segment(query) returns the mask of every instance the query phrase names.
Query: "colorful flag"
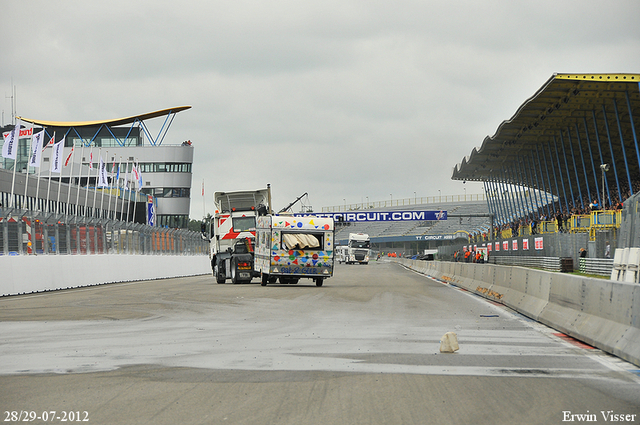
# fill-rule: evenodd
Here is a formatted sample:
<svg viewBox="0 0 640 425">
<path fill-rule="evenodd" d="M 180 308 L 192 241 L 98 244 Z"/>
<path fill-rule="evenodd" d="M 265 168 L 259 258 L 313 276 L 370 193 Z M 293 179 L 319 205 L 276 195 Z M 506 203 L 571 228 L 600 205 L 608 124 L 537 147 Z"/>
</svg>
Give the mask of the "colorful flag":
<svg viewBox="0 0 640 425">
<path fill-rule="evenodd" d="M 51 165 L 50 172 L 60 173 L 62 168 L 62 160 L 61 160 L 64 144 L 64 138 L 59 141 L 59 142 L 55 143 L 52 151 L 51 158 Z"/>
<path fill-rule="evenodd" d="M 135 164 L 133 164 L 132 169 L 133 176 L 135 181 L 137 181 L 139 178 L 139 174 L 137 168 Z"/>
<path fill-rule="evenodd" d="M 141 173 L 137 164 L 134 164 L 133 166 L 132 173 L 133 171 L 133 176 L 138 185 L 136 191 L 140 191 L 142 187 L 142 177 Z"/>
<path fill-rule="evenodd" d="M 138 186 L 137 191 L 140 191 L 143 185 L 142 174 L 138 168 Z"/>
<path fill-rule="evenodd" d="M 44 138 L 44 130 L 40 131 L 40 132 L 33 135 L 31 145 L 31 154 L 29 162 L 29 166 L 36 168 L 39 168 L 41 164 L 42 142 Z"/>
<path fill-rule="evenodd" d="M 92 169 L 93 167 L 93 155 L 91 151 L 90 153 L 90 158 L 89 165 L 89 169 Z"/>
<path fill-rule="evenodd" d="M 54 136 L 52 136 L 49 142 L 43 147 L 42 152 L 49 146 L 54 146 L 55 140 L 55 133 L 54 131 Z"/>
<path fill-rule="evenodd" d="M 98 187 L 108 187 L 108 181 L 107 176 L 106 165 L 103 160 L 101 156 L 100 158 L 99 163 L 99 176 Z"/>
<path fill-rule="evenodd" d="M 71 151 L 65 161 L 64 166 L 66 167 L 68 164 L 70 159 L 73 154 L 74 148 L 74 146 L 73 145 Z"/>
<path fill-rule="evenodd" d="M 4 141 L 2 155 L 4 158 L 16 160 L 17 153 L 18 147 L 18 141 L 20 133 L 20 122 L 18 121 L 14 129 L 10 132 L 4 137 Z"/>
</svg>

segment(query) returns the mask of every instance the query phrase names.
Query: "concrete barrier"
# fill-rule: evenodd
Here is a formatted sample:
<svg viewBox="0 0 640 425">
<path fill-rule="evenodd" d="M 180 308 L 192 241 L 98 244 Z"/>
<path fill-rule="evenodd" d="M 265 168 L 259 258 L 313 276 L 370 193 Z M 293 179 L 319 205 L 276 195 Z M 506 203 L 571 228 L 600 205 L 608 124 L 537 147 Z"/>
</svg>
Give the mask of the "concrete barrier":
<svg viewBox="0 0 640 425">
<path fill-rule="evenodd" d="M 110 283 L 199 275 L 211 273 L 210 263 L 207 256 L 121 255 L 89 255 L 83 256 L 57 255 L 28 256 L 0 256 L 0 269 L 2 273 L 0 280 L 0 296 L 21 294 L 96 285 Z"/>
<path fill-rule="evenodd" d="M 434 276 L 503 304 L 533 319 L 582 341 L 640 366 L 640 285 L 631 283 L 604 280 L 518 267 L 487 264 L 474 264 L 443 262 L 430 262 L 426 267 L 419 262 L 403 262 L 405 266 L 419 270 L 427 270 L 427 274 Z"/>
</svg>

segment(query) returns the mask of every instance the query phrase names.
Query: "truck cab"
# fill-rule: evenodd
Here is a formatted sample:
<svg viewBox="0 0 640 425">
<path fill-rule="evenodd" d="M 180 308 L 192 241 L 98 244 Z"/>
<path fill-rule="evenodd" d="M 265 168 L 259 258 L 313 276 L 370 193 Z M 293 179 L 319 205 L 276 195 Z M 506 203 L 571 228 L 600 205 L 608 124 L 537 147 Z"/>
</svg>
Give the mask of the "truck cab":
<svg viewBox="0 0 640 425">
<path fill-rule="evenodd" d="M 349 236 L 346 263 L 349 264 L 357 263 L 364 264 L 368 264 L 370 257 L 370 238 L 368 234 L 360 233 L 350 233 Z"/>
<path fill-rule="evenodd" d="M 210 243 L 210 259 L 213 274 L 218 284 L 225 283 L 228 278 L 234 283 L 250 282 L 257 275 L 254 269 L 254 253 L 256 229 L 256 219 L 259 215 L 268 213 L 269 188 L 251 191 L 215 192 L 214 199 L 216 208 L 213 220 L 213 237 Z"/>
</svg>

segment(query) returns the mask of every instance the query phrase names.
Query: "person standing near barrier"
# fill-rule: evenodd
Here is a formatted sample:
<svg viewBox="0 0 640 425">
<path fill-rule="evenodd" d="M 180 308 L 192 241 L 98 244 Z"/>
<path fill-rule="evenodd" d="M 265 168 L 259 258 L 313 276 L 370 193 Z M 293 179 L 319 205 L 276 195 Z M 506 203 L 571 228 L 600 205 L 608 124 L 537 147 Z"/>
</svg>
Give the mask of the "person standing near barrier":
<svg viewBox="0 0 640 425">
<path fill-rule="evenodd" d="M 562 233 L 563 231 L 563 215 L 561 210 L 559 210 L 556 216 L 557 224 L 557 228 L 558 232 Z"/>
<path fill-rule="evenodd" d="M 605 258 L 610 259 L 611 257 L 611 251 L 610 242 L 607 240 L 605 244 L 605 251 L 604 256 Z"/>
</svg>

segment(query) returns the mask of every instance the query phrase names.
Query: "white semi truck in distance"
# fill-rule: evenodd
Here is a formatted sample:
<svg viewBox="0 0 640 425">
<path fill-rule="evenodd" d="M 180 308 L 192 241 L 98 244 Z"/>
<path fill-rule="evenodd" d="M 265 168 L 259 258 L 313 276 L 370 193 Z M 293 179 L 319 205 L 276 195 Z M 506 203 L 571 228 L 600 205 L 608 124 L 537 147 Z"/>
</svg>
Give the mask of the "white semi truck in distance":
<svg viewBox="0 0 640 425">
<path fill-rule="evenodd" d="M 360 233 L 350 233 L 348 243 L 345 262 L 348 264 L 358 263 L 363 264 L 368 264 L 370 257 L 370 239 L 368 234 Z"/>
</svg>

